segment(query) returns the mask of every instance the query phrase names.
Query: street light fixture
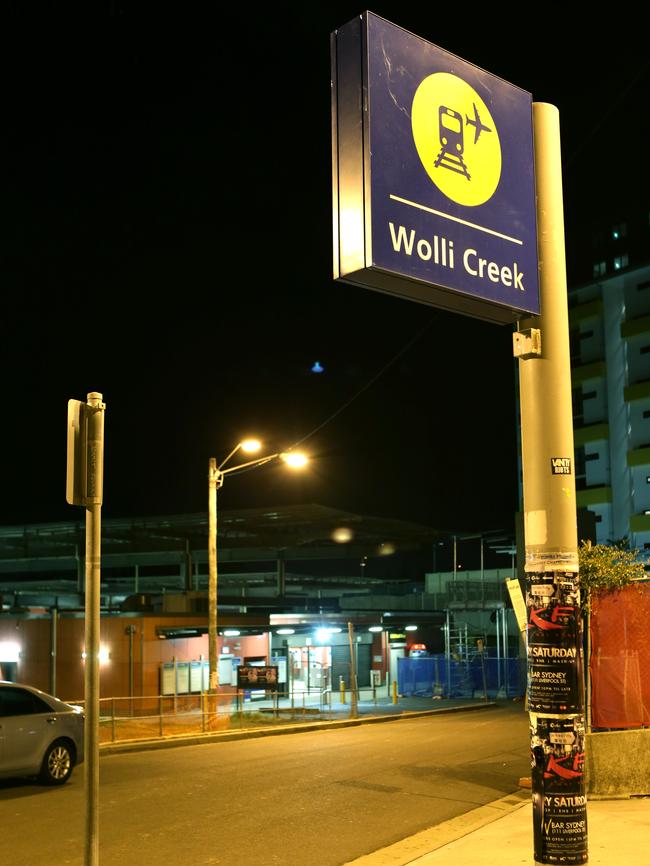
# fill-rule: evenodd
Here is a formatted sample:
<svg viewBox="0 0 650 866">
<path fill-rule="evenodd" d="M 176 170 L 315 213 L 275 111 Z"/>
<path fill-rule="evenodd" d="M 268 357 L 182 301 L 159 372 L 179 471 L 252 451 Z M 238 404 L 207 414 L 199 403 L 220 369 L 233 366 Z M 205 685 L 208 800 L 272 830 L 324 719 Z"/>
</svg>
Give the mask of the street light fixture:
<svg viewBox="0 0 650 866">
<path fill-rule="evenodd" d="M 208 560 L 209 572 L 208 600 L 209 604 L 208 638 L 209 646 L 209 692 L 216 695 L 218 684 L 217 617 L 217 491 L 223 484 L 225 475 L 245 469 L 257 468 L 280 459 L 292 469 L 302 469 L 308 462 L 308 458 L 301 452 L 291 451 L 274 453 L 225 468 L 226 464 L 240 451 L 251 454 L 261 450 L 261 442 L 256 439 L 246 439 L 238 443 L 218 466 L 215 458 L 209 458 Z"/>
</svg>

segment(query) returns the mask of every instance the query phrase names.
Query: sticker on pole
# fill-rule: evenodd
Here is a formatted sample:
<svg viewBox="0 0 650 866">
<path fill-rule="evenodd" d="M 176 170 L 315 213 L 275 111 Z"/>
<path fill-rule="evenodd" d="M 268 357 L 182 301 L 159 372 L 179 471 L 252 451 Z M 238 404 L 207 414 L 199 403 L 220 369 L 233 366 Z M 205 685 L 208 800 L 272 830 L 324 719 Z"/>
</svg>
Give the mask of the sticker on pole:
<svg viewBox="0 0 650 866">
<path fill-rule="evenodd" d="M 551 469 L 553 475 L 571 475 L 571 458 L 567 457 L 551 457 Z"/>
</svg>

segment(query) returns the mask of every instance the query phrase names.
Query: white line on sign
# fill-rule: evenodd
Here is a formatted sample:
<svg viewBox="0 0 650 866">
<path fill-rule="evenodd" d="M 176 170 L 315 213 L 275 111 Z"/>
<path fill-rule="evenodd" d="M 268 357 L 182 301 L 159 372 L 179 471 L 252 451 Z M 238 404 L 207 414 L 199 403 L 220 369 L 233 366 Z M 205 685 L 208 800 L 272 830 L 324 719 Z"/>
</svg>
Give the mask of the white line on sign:
<svg viewBox="0 0 650 866">
<path fill-rule="evenodd" d="M 391 199 L 410 206 L 433 214 L 441 217 L 467 226 L 483 232 L 490 234 L 519 245 L 523 245 L 523 241 L 506 235 L 493 230 L 436 210 L 415 202 L 390 194 Z"/>
</svg>

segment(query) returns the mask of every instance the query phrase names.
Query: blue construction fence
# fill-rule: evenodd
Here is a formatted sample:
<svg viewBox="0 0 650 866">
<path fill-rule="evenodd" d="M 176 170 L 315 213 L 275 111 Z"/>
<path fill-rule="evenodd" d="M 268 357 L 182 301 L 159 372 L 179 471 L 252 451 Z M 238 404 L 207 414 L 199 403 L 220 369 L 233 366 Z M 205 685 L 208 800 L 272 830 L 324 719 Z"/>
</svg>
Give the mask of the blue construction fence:
<svg viewBox="0 0 650 866">
<path fill-rule="evenodd" d="M 441 655 L 398 658 L 398 691 L 400 695 L 429 697 L 438 696 L 446 698 L 463 697 L 482 697 L 486 691 L 488 697 L 523 697 L 526 690 L 526 660 L 518 657 L 493 657 L 486 655 L 482 658 L 478 656 L 468 660 L 458 660 Z"/>
</svg>

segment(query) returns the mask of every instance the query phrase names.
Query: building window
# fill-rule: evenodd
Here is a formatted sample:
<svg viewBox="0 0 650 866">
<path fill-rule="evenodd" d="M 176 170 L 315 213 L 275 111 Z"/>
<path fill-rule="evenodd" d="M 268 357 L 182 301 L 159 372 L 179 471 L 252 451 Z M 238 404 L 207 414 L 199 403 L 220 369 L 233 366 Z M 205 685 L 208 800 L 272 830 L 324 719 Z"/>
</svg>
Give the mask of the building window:
<svg viewBox="0 0 650 866">
<path fill-rule="evenodd" d="M 598 460 L 599 458 L 599 453 L 589 453 L 588 455 L 586 452 L 584 458 L 585 462 L 589 461 Z"/>
<path fill-rule="evenodd" d="M 605 275 L 607 271 L 606 261 L 602 261 L 594 263 L 593 268 L 593 276 L 596 277 Z"/>
<path fill-rule="evenodd" d="M 640 348 L 640 354 L 646 354 L 650 353 L 650 345 L 647 345 Z"/>
<path fill-rule="evenodd" d="M 612 239 L 617 240 L 621 238 L 626 237 L 627 233 L 627 226 L 625 222 L 619 224 L 612 227 Z"/>
<path fill-rule="evenodd" d="M 637 290 L 640 291 L 650 289 L 650 280 L 644 282 L 637 285 Z"/>
<path fill-rule="evenodd" d="M 586 400 L 595 399 L 597 396 L 597 391 L 591 391 L 587 392 L 583 392 L 582 397 L 583 401 Z"/>
<path fill-rule="evenodd" d="M 622 255 L 615 258 L 613 263 L 614 267 L 614 270 L 619 270 L 622 268 L 627 267 L 629 263 L 629 258 L 627 253 Z"/>
<path fill-rule="evenodd" d="M 645 419 L 650 418 L 650 410 L 647 410 L 643 411 L 643 418 Z"/>
<path fill-rule="evenodd" d="M 588 330 L 580 332 L 579 333 L 579 339 L 586 339 L 590 338 L 594 336 L 594 331 L 592 330 Z"/>
<path fill-rule="evenodd" d="M 602 519 L 602 515 L 596 514 L 595 517 L 595 522 L 597 523 L 601 523 L 603 518 Z"/>
</svg>

